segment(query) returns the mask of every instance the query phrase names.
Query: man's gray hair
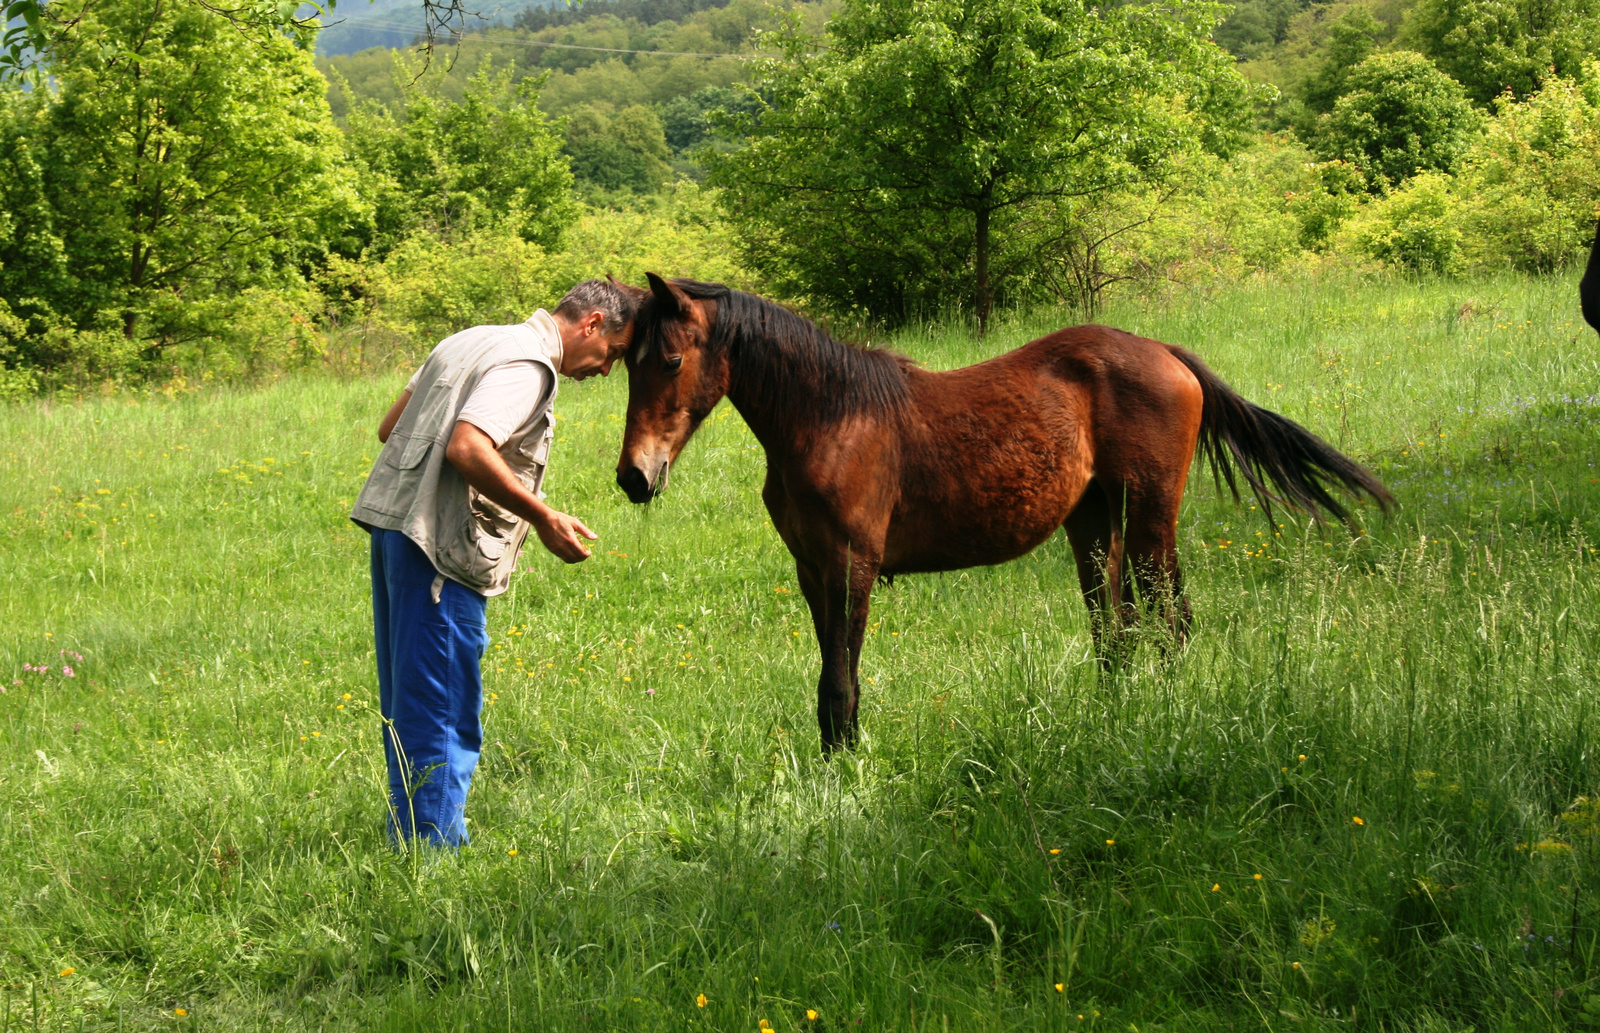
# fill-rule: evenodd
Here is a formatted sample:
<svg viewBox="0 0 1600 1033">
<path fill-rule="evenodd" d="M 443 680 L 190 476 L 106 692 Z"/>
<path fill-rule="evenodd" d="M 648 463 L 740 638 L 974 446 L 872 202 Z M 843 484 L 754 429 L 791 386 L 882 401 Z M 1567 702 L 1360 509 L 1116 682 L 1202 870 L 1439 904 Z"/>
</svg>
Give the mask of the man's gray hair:
<svg viewBox="0 0 1600 1033">
<path fill-rule="evenodd" d="M 592 311 L 599 311 L 603 317 L 601 332 L 608 335 L 618 333 L 632 321 L 637 306 L 635 300 L 608 280 L 592 279 L 577 283 L 562 299 L 554 313 L 570 322 L 575 322 Z"/>
</svg>

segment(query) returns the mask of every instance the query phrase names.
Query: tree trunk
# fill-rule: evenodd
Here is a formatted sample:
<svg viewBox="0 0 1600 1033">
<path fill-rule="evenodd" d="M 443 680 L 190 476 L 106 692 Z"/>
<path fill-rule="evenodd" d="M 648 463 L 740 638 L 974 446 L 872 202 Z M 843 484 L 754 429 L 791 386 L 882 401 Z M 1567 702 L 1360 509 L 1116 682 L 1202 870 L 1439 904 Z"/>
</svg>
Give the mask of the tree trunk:
<svg viewBox="0 0 1600 1033">
<path fill-rule="evenodd" d="M 993 294 L 989 270 L 990 234 L 990 209 L 986 206 L 976 211 L 975 248 L 975 266 L 976 288 L 975 307 L 979 337 L 985 336 L 992 305 Z"/>
</svg>

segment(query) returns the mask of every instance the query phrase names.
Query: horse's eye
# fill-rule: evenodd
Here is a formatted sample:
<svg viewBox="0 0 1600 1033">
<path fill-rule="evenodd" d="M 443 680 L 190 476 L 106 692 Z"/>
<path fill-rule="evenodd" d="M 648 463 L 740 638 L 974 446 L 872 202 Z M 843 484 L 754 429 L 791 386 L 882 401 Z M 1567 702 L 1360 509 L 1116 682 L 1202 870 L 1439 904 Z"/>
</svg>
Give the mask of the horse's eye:
<svg viewBox="0 0 1600 1033">
<path fill-rule="evenodd" d="M 682 364 L 683 359 L 682 355 L 670 356 L 664 360 L 664 369 L 671 374 L 678 371 Z"/>
</svg>

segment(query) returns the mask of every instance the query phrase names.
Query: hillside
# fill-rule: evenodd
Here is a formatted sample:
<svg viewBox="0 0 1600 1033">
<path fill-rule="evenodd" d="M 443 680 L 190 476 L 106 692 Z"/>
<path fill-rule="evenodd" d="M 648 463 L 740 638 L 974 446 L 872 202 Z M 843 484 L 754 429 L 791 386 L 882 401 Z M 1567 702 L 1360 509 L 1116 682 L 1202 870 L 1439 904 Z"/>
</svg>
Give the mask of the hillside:
<svg viewBox="0 0 1600 1033">
<path fill-rule="evenodd" d="M 318 56 L 344 55 L 374 48 L 390 49 L 408 47 L 425 29 L 423 9 L 417 0 L 348 0 L 344 6 L 337 7 L 327 26 L 318 35 L 316 49 Z M 488 0 L 470 6 L 476 16 L 468 27 L 475 30 L 509 22 L 533 8 L 541 9 L 558 0 Z"/>
</svg>

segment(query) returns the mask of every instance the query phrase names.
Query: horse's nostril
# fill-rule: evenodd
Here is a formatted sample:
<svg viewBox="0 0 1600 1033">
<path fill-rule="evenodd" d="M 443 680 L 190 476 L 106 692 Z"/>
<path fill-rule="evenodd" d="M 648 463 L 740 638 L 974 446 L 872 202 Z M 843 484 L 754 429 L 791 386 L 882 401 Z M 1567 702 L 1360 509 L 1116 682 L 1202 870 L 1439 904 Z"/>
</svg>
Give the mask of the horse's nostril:
<svg viewBox="0 0 1600 1033">
<path fill-rule="evenodd" d="M 631 501 L 635 503 L 643 503 L 649 501 L 652 495 L 650 486 L 643 472 L 637 466 L 630 466 L 620 470 L 616 478 L 618 486 L 626 493 Z"/>
</svg>

